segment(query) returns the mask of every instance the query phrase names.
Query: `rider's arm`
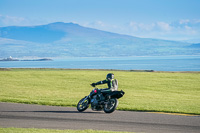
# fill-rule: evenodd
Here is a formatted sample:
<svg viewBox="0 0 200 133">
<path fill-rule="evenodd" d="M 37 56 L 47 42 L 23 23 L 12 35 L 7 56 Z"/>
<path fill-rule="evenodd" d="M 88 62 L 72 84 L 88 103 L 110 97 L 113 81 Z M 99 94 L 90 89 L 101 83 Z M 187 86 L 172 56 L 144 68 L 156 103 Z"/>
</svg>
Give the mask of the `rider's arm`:
<svg viewBox="0 0 200 133">
<path fill-rule="evenodd" d="M 100 81 L 94 84 L 98 85 L 108 83 L 108 80 L 102 80 L 104 81 Z"/>
<path fill-rule="evenodd" d="M 102 80 L 104 81 L 95 82 L 97 83 L 95 83 L 90 84 L 94 87 L 97 85 L 108 83 L 108 80 Z"/>
</svg>

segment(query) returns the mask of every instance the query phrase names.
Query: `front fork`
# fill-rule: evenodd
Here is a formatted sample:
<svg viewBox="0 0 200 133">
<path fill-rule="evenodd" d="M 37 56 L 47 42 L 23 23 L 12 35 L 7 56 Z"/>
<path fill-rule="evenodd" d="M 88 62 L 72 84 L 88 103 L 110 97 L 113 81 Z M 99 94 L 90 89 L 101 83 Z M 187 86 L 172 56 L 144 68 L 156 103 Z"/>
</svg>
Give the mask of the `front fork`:
<svg viewBox="0 0 200 133">
<path fill-rule="evenodd" d="M 86 99 L 89 99 L 89 104 L 90 102 L 90 95 L 89 95 L 85 97 L 84 100 L 81 101 L 81 105 Z"/>
</svg>

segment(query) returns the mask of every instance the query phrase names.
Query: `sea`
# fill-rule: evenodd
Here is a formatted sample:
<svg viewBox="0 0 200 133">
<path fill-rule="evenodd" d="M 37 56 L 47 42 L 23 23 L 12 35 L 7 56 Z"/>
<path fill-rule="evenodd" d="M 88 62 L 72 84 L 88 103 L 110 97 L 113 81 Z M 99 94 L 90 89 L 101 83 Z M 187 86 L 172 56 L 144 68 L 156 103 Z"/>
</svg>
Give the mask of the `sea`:
<svg viewBox="0 0 200 133">
<path fill-rule="evenodd" d="M 54 59 L 51 61 L 0 61 L 0 68 L 53 68 L 74 69 L 104 69 L 125 70 L 143 70 L 164 71 L 200 71 L 200 55 L 196 55 L 198 56 L 148 56 L 116 57 L 72 57 L 59 59 L 59 58 Z"/>
</svg>

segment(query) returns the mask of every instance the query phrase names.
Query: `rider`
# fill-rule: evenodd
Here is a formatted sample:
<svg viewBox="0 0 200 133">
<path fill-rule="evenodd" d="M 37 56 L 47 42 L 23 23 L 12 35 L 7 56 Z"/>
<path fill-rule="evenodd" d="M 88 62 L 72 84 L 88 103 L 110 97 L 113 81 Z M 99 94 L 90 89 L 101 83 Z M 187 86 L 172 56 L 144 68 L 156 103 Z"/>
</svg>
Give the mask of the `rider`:
<svg viewBox="0 0 200 133">
<path fill-rule="evenodd" d="M 107 83 L 108 87 L 109 88 L 101 89 L 102 94 L 103 93 L 108 93 L 112 91 L 114 91 L 118 89 L 118 83 L 116 79 L 114 79 L 114 74 L 112 73 L 108 73 L 105 80 L 90 84 L 94 87 L 97 85 L 103 84 Z"/>
</svg>

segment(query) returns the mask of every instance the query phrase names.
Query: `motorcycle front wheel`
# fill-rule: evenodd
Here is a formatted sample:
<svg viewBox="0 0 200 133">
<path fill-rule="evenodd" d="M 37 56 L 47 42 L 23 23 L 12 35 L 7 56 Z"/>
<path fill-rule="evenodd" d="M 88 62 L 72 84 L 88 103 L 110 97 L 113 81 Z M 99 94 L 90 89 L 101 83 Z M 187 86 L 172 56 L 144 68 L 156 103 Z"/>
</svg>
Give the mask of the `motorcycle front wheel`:
<svg viewBox="0 0 200 133">
<path fill-rule="evenodd" d="M 111 99 L 110 98 L 106 104 L 105 104 L 104 108 L 104 112 L 107 113 L 113 113 L 111 112 L 115 111 L 116 107 L 117 109 L 118 104 L 118 100 L 115 98 Z"/>
<path fill-rule="evenodd" d="M 89 99 L 87 98 L 83 98 L 78 102 L 77 106 L 77 110 L 80 112 L 85 111 L 89 106 Z"/>
</svg>

